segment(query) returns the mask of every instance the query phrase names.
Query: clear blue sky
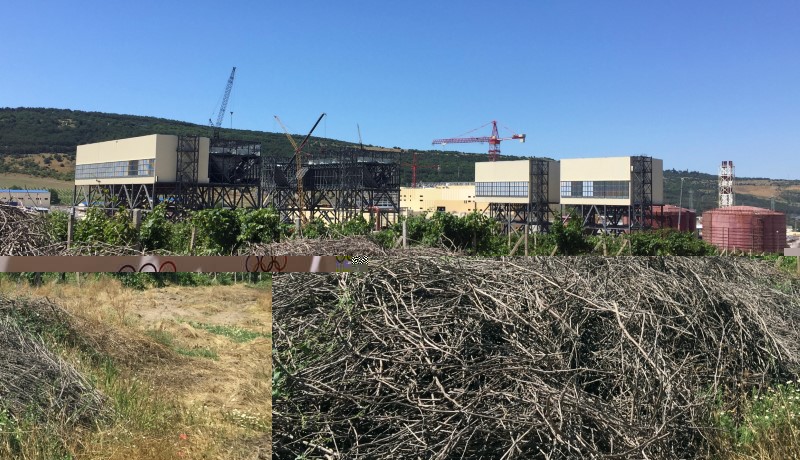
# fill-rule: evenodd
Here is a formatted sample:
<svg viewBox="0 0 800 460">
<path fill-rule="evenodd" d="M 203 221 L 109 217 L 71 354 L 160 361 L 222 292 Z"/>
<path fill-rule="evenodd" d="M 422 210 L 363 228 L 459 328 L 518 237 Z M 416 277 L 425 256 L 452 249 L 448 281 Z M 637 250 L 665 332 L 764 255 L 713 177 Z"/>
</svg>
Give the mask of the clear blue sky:
<svg viewBox="0 0 800 460">
<path fill-rule="evenodd" d="M 494 119 L 529 138 L 525 144 L 508 141 L 501 145 L 502 154 L 548 156 L 556 158 L 645 154 L 664 159 L 664 167 L 716 173 L 720 160 L 734 160 L 738 175 L 800 180 L 800 2 L 794 1 L 424 1 L 173 1 L 3 0 L 0 57 L 0 106 L 65 108 L 153 116 L 205 124 L 214 117 L 232 66 L 238 67 L 230 104 L 234 128 L 281 131 L 272 116 L 278 114 L 293 133 L 306 132 L 323 110 L 328 115 L 315 134 L 355 142 L 359 123 L 365 144 L 431 149 L 431 139 L 457 136 Z M 487 152 L 485 143 L 457 147 L 470 152 Z M 223 126 L 230 127 L 231 117 L 227 113 Z"/>
</svg>

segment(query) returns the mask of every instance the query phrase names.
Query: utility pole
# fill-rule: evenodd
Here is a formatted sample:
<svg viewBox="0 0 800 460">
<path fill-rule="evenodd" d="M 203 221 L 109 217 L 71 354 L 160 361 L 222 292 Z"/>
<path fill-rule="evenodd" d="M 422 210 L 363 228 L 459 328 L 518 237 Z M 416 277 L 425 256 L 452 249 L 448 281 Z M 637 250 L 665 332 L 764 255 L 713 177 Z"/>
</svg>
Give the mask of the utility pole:
<svg viewBox="0 0 800 460">
<path fill-rule="evenodd" d="M 682 205 L 682 193 L 684 180 L 686 179 L 685 177 L 681 177 L 681 182 L 679 200 L 679 208 L 678 213 L 679 211 L 678 222 L 678 231 L 681 231 L 681 227 Z"/>
</svg>

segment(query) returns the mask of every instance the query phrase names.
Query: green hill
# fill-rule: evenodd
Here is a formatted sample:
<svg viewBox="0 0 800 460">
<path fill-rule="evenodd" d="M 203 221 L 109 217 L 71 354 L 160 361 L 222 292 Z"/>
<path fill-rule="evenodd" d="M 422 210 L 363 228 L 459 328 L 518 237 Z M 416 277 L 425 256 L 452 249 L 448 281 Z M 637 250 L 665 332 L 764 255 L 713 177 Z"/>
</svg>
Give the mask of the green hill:
<svg viewBox="0 0 800 460">
<path fill-rule="evenodd" d="M 60 155 L 73 160 L 77 145 L 158 133 L 162 134 L 210 136 L 210 130 L 208 126 L 160 118 L 45 108 L 0 108 L 0 174 L 17 173 L 66 180 L 74 178 L 69 160 L 64 168 Z M 411 181 L 411 165 L 413 152 L 419 154 L 417 176 L 418 182 L 457 182 L 474 180 L 474 162 L 487 160 L 486 154 L 476 154 L 453 151 L 429 150 L 405 150 L 402 154 L 402 184 L 409 185 Z M 779 181 L 761 178 L 737 178 L 736 202 L 740 204 L 770 208 L 770 197 L 775 196 L 775 209 L 793 215 L 800 215 L 800 181 Z M 717 176 L 709 174 L 669 169 L 665 171 L 665 198 L 668 203 L 676 204 L 680 201 L 685 207 L 692 205 L 700 212 L 717 206 Z M 292 149 L 284 134 L 279 133 L 221 128 L 220 137 L 261 142 L 263 153 L 270 154 L 291 155 Z M 312 137 L 310 151 L 320 145 L 354 145 L 340 140 Z M 683 195 L 680 197 L 680 177 L 685 177 Z M 503 160 L 520 159 L 524 157 L 502 156 Z M 51 162 L 62 167 L 48 168 Z"/>
</svg>

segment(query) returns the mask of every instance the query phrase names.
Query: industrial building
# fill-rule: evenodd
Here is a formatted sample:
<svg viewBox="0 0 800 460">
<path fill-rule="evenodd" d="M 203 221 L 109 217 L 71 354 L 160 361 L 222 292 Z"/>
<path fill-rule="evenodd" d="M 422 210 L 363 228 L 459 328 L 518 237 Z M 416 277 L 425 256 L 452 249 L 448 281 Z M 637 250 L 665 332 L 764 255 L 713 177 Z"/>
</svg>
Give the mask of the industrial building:
<svg viewBox="0 0 800 460">
<path fill-rule="evenodd" d="M 400 208 L 406 215 L 421 214 L 428 214 L 432 212 L 447 212 L 459 216 L 463 216 L 478 209 L 475 199 L 475 184 L 471 182 L 457 182 L 453 183 L 420 183 L 415 187 L 400 187 Z"/>
<path fill-rule="evenodd" d="M 74 205 L 81 203 L 112 209 L 123 207 L 130 209 L 150 209 L 164 201 L 171 211 L 211 208 L 218 206 L 233 208 L 240 207 L 258 207 L 262 204 L 261 185 L 261 144 L 252 142 L 213 140 L 203 137 L 153 134 L 145 136 L 77 146 Z"/>
<path fill-rule="evenodd" d="M 733 251 L 742 251 L 758 253 L 782 253 L 787 246 L 786 215 L 782 213 L 760 208 L 748 206 L 726 206 L 728 207 L 714 209 L 703 213 L 703 239 L 722 250 Z"/>
<path fill-rule="evenodd" d="M 691 210 L 664 205 L 663 188 L 663 160 L 643 156 L 567 159 L 559 161 L 543 158 L 508 161 L 475 162 L 475 183 L 436 184 L 429 187 L 403 188 L 401 194 L 402 208 L 412 213 L 424 213 L 443 211 L 463 215 L 475 209 L 501 222 L 504 233 L 517 231 L 526 225 L 533 231 L 548 232 L 550 223 L 572 211 L 581 217 L 584 227 L 597 232 L 618 233 L 651 228 L 671 227 L 694 231 L 695 215 Z"/>
<path fill-rule="evenodd" d="M 600 232 L 615 233 L 652 228 L 655 226 L 655 215 L 654 208 L 664 205 L 663 190 L 663 160 L 646 156 L 569 159 L 561 159 L 560 202 L 562 209 L 569 207 L 576 211 L 582 219 L 584 227 Z"/>
<path fill-rule="evenodd" d="M 0 204 L 5 204 L 13 206 L 20 206 L 28 208 L 34 208 L 42 210 L 49 210 L 51 205 L 51 196 L 50 191 L 38 189 L 32 190 L 8 189 L 0 189 Z"/>
<path fill-rule="evenodd" d="M 540 158 L 533 158 L 523 160 L 475 163 L 475 199 L 478 209 L 487 213 L 502 224 L 504 233 L 516 231 L 527 225 L 534 230 L 547 231 L 551 221 L 550 217 L 559 202 L 559 181 L 560 167 L 558 161 Z"/>
</svg>

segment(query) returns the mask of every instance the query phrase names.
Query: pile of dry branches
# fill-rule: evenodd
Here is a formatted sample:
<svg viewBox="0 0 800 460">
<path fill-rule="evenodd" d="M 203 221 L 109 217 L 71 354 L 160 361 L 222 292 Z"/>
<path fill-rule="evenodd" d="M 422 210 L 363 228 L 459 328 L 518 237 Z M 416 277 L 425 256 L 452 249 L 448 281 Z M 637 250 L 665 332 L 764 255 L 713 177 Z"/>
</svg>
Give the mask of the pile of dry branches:
<svg viewBox="0 0 800 460">
<path fill-rule="evenodd" d="M 35 417 L 39 420 L 58 420 L 60 423 L 90 425 L 109 412 L 106 397 L 92 387 L 79 371 L 51 351 L 37 334 L 28 327 L 24 329 L 20 328 L 14 314 L 15 307 L 10 300 L 0 298 L 0 404 L 15 417 Z M 39 315 L 31 315 L 30 311 L 20 312 L 20 318 L 30 318 Z"/>
<path fill-rule="evenodd" d="M 339 255 L 386 256 L 386 251 L 378 244 L 365 237 L 356 237 L 351 236 L 335 239 L 331 238 L 317 239 L 300 238 L 294 239 L 288 239 L 281 242 L 266 244 L 252 245 L 245 249 L 245 253 L 253 255 L 294 256 L 332 256 Z"/>
<path fill-rule="evenodd" d="M 385 258 L 365 274 L 280 274 L 273 278 L 274 387 L 273 410 L 273 451 L 277 458 L 471 458 L 694 458 L 707 453 L 714 433 L 709 416 L 717 396 L 726 410 L 734 407 L 733 396 L 775 379 L 794 376 L 800 359 L 800 292 L 796 285 L 778 285 L 781 277 L 766 263 L 718 258 L 543 258 L 500 260 L 417 256 L 413 258 Z"/>
<path fill-rule="evenodd" d="M 51 243 L 51 239 L 46 230 L 44 220 L 41 214 L 28 212 L 17 207 L 0 204 L 0 256 L 26 256 L 49 255 L 40 249 Z"/>
</svg>

